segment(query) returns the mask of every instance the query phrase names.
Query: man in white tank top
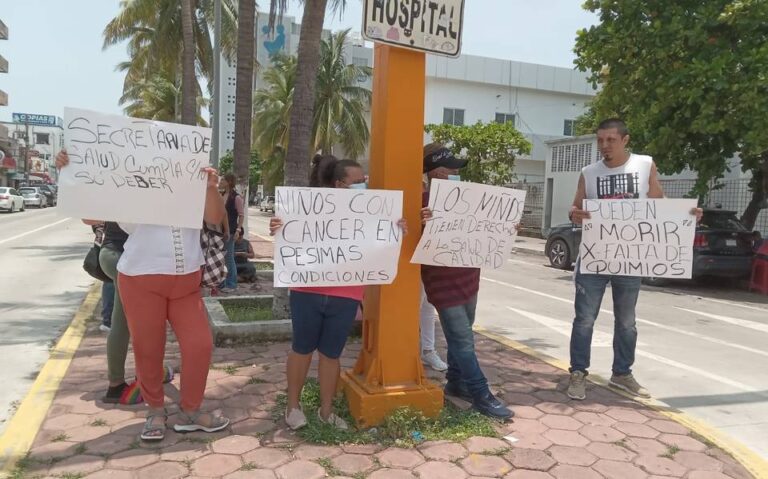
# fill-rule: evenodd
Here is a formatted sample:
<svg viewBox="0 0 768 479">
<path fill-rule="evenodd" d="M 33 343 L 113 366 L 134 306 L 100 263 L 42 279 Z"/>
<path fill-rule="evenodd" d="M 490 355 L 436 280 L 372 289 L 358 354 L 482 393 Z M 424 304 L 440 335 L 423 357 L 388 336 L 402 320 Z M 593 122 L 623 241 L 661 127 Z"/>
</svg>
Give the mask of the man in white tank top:
<svg viewBox="0 0 768 479">
<path fill-rule="evenodd" d="M 650 397 L 649 393 L 633 377 L 631 369 L 634 362 L 637 337 L 635 310 L 641 283 L 641 277 L 601 275 L 581 275 L 577 262 L 575 280 L 576 291 L 575 304 L 575 314 L 570 343 L 571 376 L 568 391 L 569 398 L 580 400 L 585 399 L 585 381 L 590 362 L 591 345 L 594 323 L 598 315 L 607 284 L 611 282 L 614 307 L 615 325 L 613 343 L 614 357 L 610 384 L 637 396 Z M 629 134 L 625 123 L 618 119 L 608 119 L 600 123 L 597 132 L 598 148 L 603 157 L 602 161 L 589 165 L 582 170 L 575 198 L 569 214 L 570 220 L 578 225 L 591 216 L 582 209 L 583 199 L 632 199 L 665 198 L 652 157 L 630 153 L 627 149 Z M 698 209 L 693 212 L 700 218 L 702 210 Z"/>
</svg>

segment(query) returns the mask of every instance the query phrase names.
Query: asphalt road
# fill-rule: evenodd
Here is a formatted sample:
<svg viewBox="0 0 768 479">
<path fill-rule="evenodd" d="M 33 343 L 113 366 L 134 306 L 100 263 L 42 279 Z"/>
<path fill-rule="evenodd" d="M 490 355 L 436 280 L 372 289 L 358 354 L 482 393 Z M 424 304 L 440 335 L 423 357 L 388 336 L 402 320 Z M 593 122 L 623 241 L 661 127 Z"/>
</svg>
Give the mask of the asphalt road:
<svg viewBox="0 0 768 479">
<path fill-rule="evenodd" d="M 93 281 L 82 269 L 82 262 L 93 238 L 90 228 L 76 220 L 59 217 L 55 207 L 41 210 L 28 209 L 24 212 L 12 214 L 0 213 L 0 332 L 0 362 L 0 385 L 0 432 L 2 432 L 18 401 L 22 400 L 48 356 L 49 348 L 68 325 Z"/>
<path fill-rule="evenodd" d="M 763 456 L 768 457 L 768 360 L 768 297 L 737 290 L 726 282 L 701 285 L 679 283 L 663 288 L 642 287 L 637 312 L 639 337 L 634 372 L 636 378 L 661 402 L 682 410 L 729 434 Z M 477 324 L 568 363 L 574 292 L 572 272 L 549 268 L 544 257 L 517 255 L 501 270 L 483 272 Z M 607 378 L 611 374 L 613 323 L 610 289 L 605 296 L 593 339 L 591 371 Z"/>
</svg>

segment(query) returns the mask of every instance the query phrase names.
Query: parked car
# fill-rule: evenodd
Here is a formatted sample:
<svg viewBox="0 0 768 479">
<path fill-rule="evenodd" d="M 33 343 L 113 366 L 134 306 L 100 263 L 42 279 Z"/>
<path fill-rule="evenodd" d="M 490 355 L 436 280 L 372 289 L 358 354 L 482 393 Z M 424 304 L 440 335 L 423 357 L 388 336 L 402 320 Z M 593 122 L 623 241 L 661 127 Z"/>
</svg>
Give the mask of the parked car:
<svg viewBox="0 0 768 479">
<path fill-rule="evenodd" d="M 260 210 L 264 212 L 268 212 L 270 211 L 274 213 L 275 209 L 275 200 L 274 196 L 266 196 L 261 202 L 260 206 Z"/>
<path fill-rule="evenodd" d="M 25 207 L 24 198 L 16 189 L 8 187 L 0 187 L 0 210 L 4 210 L 13 213 L 17 211 L 24 211 Z"/>
<path fill-rule="evenodd" d="M 756 244 L 760 240 L 760 233 L 750 232 L 738 219 L 735 211 L 716 209 L 705 209 L 701 222 L 697 225 L 693 248 L 693 279 L 710 276 L 715 277 L 738 278 L 749 277 Z M 545 247 L 545 253 L 552 267 L 570 270 L 578 257 L 582 231 L 580 225 L 564 224 L 551 228 Z M 659 285 L 665 281 L 659 278 L 645 278 L 644 283 Z"/>
<path fill-rule="evenodd" d="M 49 185 L 39 185 L 38 188 L 45 194 L 48 206 L 57 206 L 57 190 L 53 187 Z"/>
<path fill-rule="evenodd" d="M 22 187 L 18 190 L 23 197 L 25 206 L 35 206 L 39 208 L 45 208 L 47 205 L 47 199 L 45 193 L 38 187 Z"/>
</svg>

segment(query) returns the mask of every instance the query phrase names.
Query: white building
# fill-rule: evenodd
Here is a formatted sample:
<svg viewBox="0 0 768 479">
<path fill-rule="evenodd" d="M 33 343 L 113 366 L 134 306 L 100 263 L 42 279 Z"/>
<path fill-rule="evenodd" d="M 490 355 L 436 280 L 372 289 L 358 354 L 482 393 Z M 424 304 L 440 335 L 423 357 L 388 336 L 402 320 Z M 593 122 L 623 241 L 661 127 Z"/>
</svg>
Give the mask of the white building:
<svg viewBox="0 0 768 479">
<path fill-rule="evenodd" d="M 64 147 L 63 122 L 60 117 L 48 115 L 31 115 L 36 121 L 42 118 L 50 120 L 45 126 L 32 122 L 28 124 L 17 122 L 0 122 L 1 125 L 8 129 L 8 136 L 16 140 L 18 145 L 13 153 L 17 163 L 13 179 L 17 184 L 24 180 L 26 173 L 25 168 L 29 168 L 30 182 L 45 181 L 55 181 L 57 177 L 54 161 L 56 153 Z M 26 165 L 21 160 L 26 152 L 27 159 Z"/>
<path fill-rule="evenodd" d="M 487 122 L 512 120 L 518 130 L 526 136 L 533 145 L 531 154 L 517 159 L 515 170 L 518 180 L 530 183 L 543 183 L 547 153 L 546 141 L 566 137 L 572 134 L 574 120 L 586 110 L 585 104 L 595 95 L 586 74 L 570 69 L 469 55 L 463 55 L 456 59 L 427 55 L 425 123 L 473 124 L 478 121 Z M 279 52 L 295 53 L 298 47 L 300 25 L 291 17 L 284 17 L 273 33 L 269 33 L 266 14 L 260 14 L 257 21 L 256 57 L 263 71 L 270 63 L 270 55 Z M 222 105 L 220 129 L 220 155 L 234 148 L 235 67 L 222 61 Z M 358 34 L 353 34 L 347 52 L 348 62 L 364 66 L 373 66 L 373 49 L 365 44 Z M 261 81 L 257 77 L 256 88 L 262 86 Z"/>
</svg>

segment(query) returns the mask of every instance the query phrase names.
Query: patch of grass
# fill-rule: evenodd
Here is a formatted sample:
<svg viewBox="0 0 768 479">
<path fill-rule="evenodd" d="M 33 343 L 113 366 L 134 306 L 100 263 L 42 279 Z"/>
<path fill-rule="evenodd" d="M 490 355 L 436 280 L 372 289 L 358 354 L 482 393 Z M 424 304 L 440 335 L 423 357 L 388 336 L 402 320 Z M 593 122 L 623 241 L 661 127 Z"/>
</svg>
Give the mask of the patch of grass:
<svg viewBox="0 0 768 479">
<path fill-rule="evenodd" d="M 512 449 L 503 447 L 499 448 L 490 450 L 486 450 L 482 452 L 483 455 L 496 456 L 502 456 L 509 452 Z"/>
<path fill-rule="evenodd" d="M 258 466 L 256 464 L 249 462 L 242 465 L 240 469 L 240 470 L 245 471 L 249 471 L 253 470 L 258 469 Z"/>
<path fill-rule="evenodd" d="M 27 469 L 34 463 L 28 452 L 24 457 L 20 458 L 15 464 L 14 467 L 9 474 L 9 479 L 23 479 L 29 476 L 27 474 Z"/>
<path fill-rule="evenodd" d="M 254 377 L 252 377 L 248 382 L 247 384 L 249 385 L 258 384 L 263 384 L 268 382 L 260 378 Z"/>
<path fill-rule="evenodd" d="M 269 262 L 261 261 L 255 261 L 257 262 L 252 262 L 254 265 L 256 270 L 259 271 L 270 271 L 274 269 L 274 267 L 273 263 Z"/>
<path fill-rule="evenodd" d="M 243 322 L 265 321 L 272 320 L 272 304 L 261 300 L 250 300 L 224 300 L 220 302 L 230 322 L 238 323 Z"/>
<path fill-rule="evenodd" d="M 51 441 L 52 442 L 61 442 L 66 441 L 69 437 L 68 435 L 64 433 L 60 433 L 52 438 Z"/>
<path fill-rule="evenodd" d="M 91 426 L 97 427 L 102 426 L 107 426 L 108 424 L 106 420 L 101 419 L 97 419 L 91 423 Z"/>
<path fill-rule="evenodd" d="M 613 444 L 620 447 L 630 450 L 630 449 L 627 444 L 625 439 L 621 439 L 623 440 L 615 441 Z"/>
<path fill-rule="evenodd" d="M 662 457 L 670 459 L 674 459 L 674 455 L 680 451 L 679 447 L 672 445 L 673 446 L 668 446 L 667 450 L 664 454 L 660 454 L 659 457 Z"/>
<path fill-rule="evenodd" d="M 229 365 L 225 367 L 224 366 L 223 371 L 230 375 L 234 375 L 237 373 L 238 369 L 238 368 L 232 365 Z"/>
<path fill-rule="evenodd" d="M 61 479 L 81 479 L 85 477 L 85 474 L 81 473 L 73 473 L 69 472 L 63 474 L 59 476 Z"/>
<path fill-rule="evenodd" d="M 141 443 L 139 439 L 136 439 L 129 444 L 129 449 L 136 449 L 140 447 Z"/>
<path fill-rule="evenodd" d="M 333 466 L 331 458 L 324 457 L 316 460 L 317 464 L 324 468 L 327 476 L 331 477 L 338 476 L 343 476 L 344 474 Z"/>
<path fill-rule="evenodd" d="M 716 448 L 717 446 L 716 444 L 700 434 L 697 433 L 692 431 L 689 435 L 694 439 L 699 441 L 706 445 L 709 448 Z"/>
<path fill-rule="evenodd" d="M 74 450 L 75 454 L 76 455 L 80 455 L 85 453 L 86 451 L 86 447 L 84 443 L 79 443 Z"/>
<path fill-rule="evenodd" d="M 366 430 L 357 430 L 353 427 L 346 431 L 337 429 L 319 421 L 315 412 L 320 407 L 319 385 L 315 379 L 309 379 L 302 390 L 301 405 L 307 416 L 308 424 L 296 433 L 303 439 L 312 443 L 335 445 L 344 443 L 355 444 L 380 444 L 387 446 L 411 447 L 423 441 L 444 440 L 460 442 L 474 436 L 499 437 L 492 420 L 474 411 L 462 411 L 447 403 L 438 417 L 434 419 L 427 418 L 417 411 L 407 408 L 398 409 L 392 412 L 379 427 Z M 354 422 L 350 414 L 346 399 L 342 396 L 334 400 L 334 411 L 352 426 Z M 272 412 L 273 418 L 278 421 L 284 413 L 287 399 L 283 393 L 277 396 L 275 407 Z"/>
</svg>

